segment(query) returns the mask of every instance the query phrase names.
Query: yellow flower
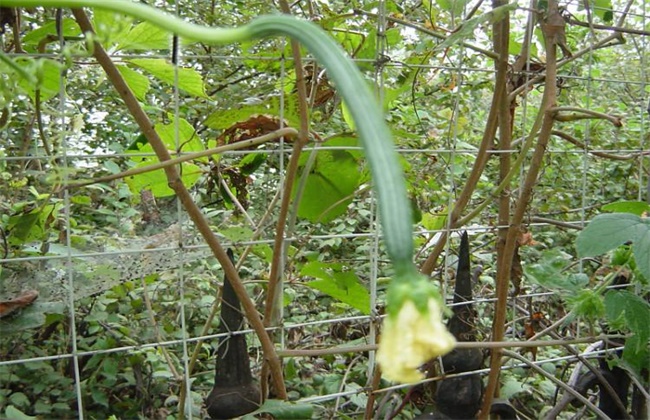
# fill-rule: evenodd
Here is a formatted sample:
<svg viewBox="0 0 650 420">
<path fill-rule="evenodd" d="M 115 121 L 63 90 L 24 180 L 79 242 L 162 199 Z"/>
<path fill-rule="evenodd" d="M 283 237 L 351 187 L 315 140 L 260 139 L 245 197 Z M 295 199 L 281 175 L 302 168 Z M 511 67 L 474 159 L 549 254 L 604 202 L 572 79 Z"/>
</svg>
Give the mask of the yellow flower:
<svg viewBox="0 0 650 420">
<path fill-rule="evenodd" d="M 377 358 L 385 378 L 392 381 L 404 383 L 411 383 L 422 380 L 425 376 L 417 369 L 423 364 L 435 357 L 443 355 L 451 351 L 455 346 L 455 339 L 442 322 L 442 308 L 437 297 L 429 296 L 427 303 L 427 309 L 420 311 L 412 300 L 407 298 L 403 301 L 398 313 L 394 315 L 389 313 L 384 322 Z"/>
</svg>

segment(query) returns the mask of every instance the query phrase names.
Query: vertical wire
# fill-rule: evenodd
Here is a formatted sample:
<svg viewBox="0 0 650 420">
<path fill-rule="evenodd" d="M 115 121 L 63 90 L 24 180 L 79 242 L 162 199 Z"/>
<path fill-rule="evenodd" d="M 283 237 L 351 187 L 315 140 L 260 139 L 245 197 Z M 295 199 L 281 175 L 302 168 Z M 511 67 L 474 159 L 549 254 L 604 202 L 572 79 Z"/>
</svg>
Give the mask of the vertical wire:
<svg viewBox="0 0 650 420">
<path fill-rule="evenodd" d="M 646 136 L 647 138 L 646 121 L 650 121 L 650 97 L 643 97 L 643 104 L 640 111 L 641 115 L 640 142 L 639 147 L 640 151 L 644 151 L 647 147 Z M 640 75 L 642 92 L 646 92 L 647 88 L 647 82 L 646 61 L 648 49 L 648 36 L 642 36 L 640 41 L 642 51 L 640 59 L 641 71 Z M 644 160 L 646 164 L 650 163 L 650 158 L 646 156 L 639 159 L 638 169 L 639 173 L 639 201 L 642 201 L 643 192 Z M 646 182 L 645 194 L 646 193 L 645 201 L 650 204 L 650 167 L 645 172 Z M 647 2 L 643 1 L 641 10 L 642 16 L 641 20 L 643 28 L 647 28 L 648 24 L 647 20 L 648 12 L 646 8 Z M 641 291 L 641 282 L 636 282 L 636 288 L 635 292 L 640 295 Z M 650 385 L 645 389 L 650 390 Z"/>
<path fill-rule="evenodd" d="M 639 179 L 638 200 L 642 202 L 645 191 L 645 199 L 646 203 L 650 203 L 650 168 L 644 172 L 644 160 L 646 164 L 650 161 L 647 156 L 639 159 L 638 166 Z M 650 98 L 643 96 L 643 103 L 640 110 L 641 115 L 639 151 L 643 152 L 646 147 L 646 121 L 650 120 Z M 646 86 L 647 75 L 646 68 L 647 44 L 648 36 L 642 36 L 640 40 L 642 51 L 640 58 L 640 67 L 641 91 L 646 93 Z M 644 0 L 641 7 L 642 19 L 642 28 L 648 28 L 647 17 L 646 3 Z M 646 186 L 644 192 L 644 174 L 646 179 Z"/>
<path fill-rule="evenodd" d="M 455 92 L 454 96 L 452 114 L 447 135 L 447 141 L 449 152 L 449 162 L 448 166 L 450 185 L 451 187 L 447 202 L 447 214 L 452 209 L 456 200 L 457 184 L 454 176 L 456 167 L 455 160 L 457 155 L 457 151 L 459 131 L 459 121 L 458 119 L 461 99 L 460 90 L 463 83 L 463 61 L 465 54 L 465 48 L 459 47 L 452 47 L 447 51 L 457 51 L 457 56 L 453 67 L 450 68 L 450 76 L 457 75 L 457 81 L 454 88 Z M 442 285 L 442 296 L 447 296 L 447 288 L 450 278 L 450 274 L 446 267 L 450 266 L 450 258 L 451 254 L 450 249 L 452 229 L 452 221 L 450 217 L 447 217 L 446 227 L 447 233 L 444 262 L 441 269 Z M 463 16 L 467 11 L 467 3 L 462 12 Z M 452 11 L 452 26 L 455 20 Z"/>
<path fill-rule="evenodd" d="M 188 341 L 188 333 L 185 315 L 185 253 L 183 247 L 178 254 L 180 259 L 178 271 L 180 287 L 180 313 L 182 346 L 183 376 L 186 392 L 185 407 L 179 407 L 179 410 L 183 410 L 185 417 L 191 420 L 193 411 L 192 408 L 191 387 L 189 363 Z M 179 80 L 179 69 L 182 59 L 182 52 L 178 38 L 174 36 L 172 46 L 172 57 L 175 57 L 175 63 L 173 63 L 174 73 L 173 99 L 174 107 L 174 130 L 175 146 L 178 154 L 180 154 L 180 103 Z M 182 224 L 183 216 L 183 207 L 179 200 L 176 200 L 176 204 L 177 222 L 179 226 L 179 244 L 183 244 L 183 228 Z M 175 0 L 175 14 L 180 17 L 180 6 L 178 0 Z M 182 177 L 182 167 L 179 165 L 178 171 Z"/>
<path fill-rule="evenodd" d="M 369 277 L 370 291 L 370 311 L 371 315 L 376 315 L 375 309 L 377 301 L 377 285 L 379 257 L 379 240 L 380 236 L 376 205 L 372 188 L 370 191 L 370 221 L 369 226 L 372 231 L 371 239 L 372 243 L 369 259 L 370 269 Z M 385 32 L 386 28 L 385 9 L 385 4 L 384 0 L 380 0 L 378 4 L 375 62 L 380 63 L 384 56 L 386 45 Z M 375 83 L 375 87 L 379 102 L 382 103 L 384 91 L 384 81 L 383 66 L 376 66 L 374 75 Z M 375 367 L 375 351 L 370 351 L 368 357 L 367 373 L 368 383 L 372 382 L 373 374 Z M 371 344 L 377 344 L 377 323 L 373 316 L 370 322 L 368 339 Z"/>
<path fill-rule="evenodd" d="M 532 22 L 535 18 L 533 8 L 534 5 L 532 1 L 530 11 L 527 11 L 528 15 L 526 22 L 526 39 L 532 41 L 526 51 L 525 63 L 525 79 L 524 83 L 528 83 L 531 77 L 531 47 L 533 38 L 534 26 L 535 26 Z M 529 95 L 524 92 L 522 95 L 521 109 L 522 114 L 521 119 L 521 129 L 522 135 L 526 135 L 528 132 L 527 124 L 528 118 L 528 101 Z M 515 322 L 517 316 L 516 305 L 516 299 L 514 295 L 509 304 L 513 309 L 513 318 L 510 322 Z M 521 191 L 521 187 L 525 178 L 525 169 L 523 163 L 519 169 L 519 179 L 521 180 L 519 186 L 519 191 Z M 517 329 L 513 328 L 509 330 L 513 339 L 516 339 L 517 333 Z M 512 115 L 512 119 L 516 118 L 516 115 Z M 513 149 L 512 142 L 510 148 Z M 506 336 L 509 334 L 506 330 Z M 516 101 L 515 97 L 512 101 Z"/>
<path fill-rule="evenodd" d="M 590 166 L 589 157 L 589 149 L 591 145 L 591 140 L 590 136 L 591 132 L 591 128 L 590 120 L 586 119 L 584 123 L 584 145 L 582 155 L 582 168 L 581 185 L 580 189 L 581 197 L 580 226 L 585 227 L 587 215 L 586 211 L 588 204 L 587 194 L 588 184 L 588 179 L 587 174 Z M 586 79 L 586 96 L 584 108 L 589 110 L 591 105 L 593 82 L 592 72 L 593 58 L 593 49 L 594 48 L 590 48 L 587 57 L 587 68 L 588 76 Z M 588 41 L 591 47 L 593 47 L 595 41 L 592 31 L 588 31 Z M 576 336 L 581 337 L 581 322 L 576 327 Z M 584 263 L 580 259 L 578 267 L 581 274 L 584 269 Z"/>
<path fill-rule="evenodd" d="M 77 339 L 74 287 L 74 272 L 72 260 L 72 247 L 71 238 L 72 234 L 71 219 L 71 203 L 69 191 L 66 187 L 64 191 L 64 214 L 66 237 L 66 259 L 65 264 L 67 276 L 68 295 L 68 300 L 67 304 L 70 318 L 70 335 L 73 367 L 75 378 L 75 391 L 77 398 L 77 403 L 78 415 L 80 420 L 84 420 L 84 411 L 79 362 Z M 63 67 L 59 75 L 59 126 L 61 135 L 62 161 L 63 168 L 67 168 L 70 164 L 68 160 L 68 147 L 66 129 L 66 97 L 65 90 L 66 82 L 64 49 L 66 48 L 63 33 L 63 29 L 59 27 L 57 32 L 60 51 L 59 54 L 59 61 Z M 62 9 L 57 9 L 56 15 L 57 23 L 57 27 L 61 25 L 63 18 L 62 13 Z M 63 185 L 68 185 L 70 171 L 63 170 Z M 56 165 L 54 160 L 48 164 Z"/>
<path fill-rule="evenodd" d="M 281 348 L 285 349 L 284 311 L 283 299 L 284 291 L 285 263 L 285 256 L 290 243 L 287 239 L 287 230 L 285 225 L 284 234 L 284 238 L 282 238 L 282 245 L 279 249 L 280 254 L 278 271 L 277 291 L 276 295 L 281 297 L 280 301 L 272 303 L 278 313 L 278 318 L 280 322 L 276 327 L 278 327 Z M 280 59 L 280 92 L 279 111 L 280 129 L 284 128 L 285 104 L 285 86 L 287 78 L 286 71 L 286 58 L 282 52 Z M 285 146 L 284 137 L 280 137 L 279 142 L 279 174 L 280 202 L 283 202 L 285 194 L 291 194 L 284 190 L 285 180 Z M 282 47 L 282 51 L 286 51 L 286 47 L 288 42 L 284 37 L 281 42 Z M 275 281 L 273 278 L 268 280 Z"/>
</svg>

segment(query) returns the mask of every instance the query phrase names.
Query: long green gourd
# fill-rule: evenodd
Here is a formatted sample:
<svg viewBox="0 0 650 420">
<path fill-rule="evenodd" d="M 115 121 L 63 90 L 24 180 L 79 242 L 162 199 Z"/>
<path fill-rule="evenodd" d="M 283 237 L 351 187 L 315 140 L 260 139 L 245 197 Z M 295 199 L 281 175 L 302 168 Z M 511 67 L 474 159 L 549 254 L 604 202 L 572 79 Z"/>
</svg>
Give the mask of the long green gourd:
<svg viewBox="0 0 650 420">
<path fill-rule="evenodd" d="M 355 122 L 370 168 L 377 197 L 386 248 L 394 268 L 394 277 L 387 293 L 386 307 L 388 316 L 385 320 L 377 358 L 386 379 L 402 382 L 417 382 L 425 377 L 418 368 L 424 363 L 453 349 L 455 341 L 442 322 L 443 303 L 437 288 L 424 276 L 419 273 L 412 260 L 413 246 L 410 203 L 407 197 L 404 179 L 389 130 L 383 118 L 381 110 L 361 74 L 352 61 L 347 58 L 343 50 L 316 25 L 284 15 L 262 16 L 242 27 L 231 29 L 209 28 L 189 23 L 148 6 L 126 0 L 0 0 L 0 6 L 27 7 L 38 6 L 76 8 L 86 7 L 99 8 L 130 15 L 142 19 L 185 38 L 210 44 L 224 44 L 275 35 L 286 35 L 301 42 L 327 70 L 347 105 Z"/>
<path fill-rule="evenodd" d="M 330 78 L 336 85 L 352 114 L 369 164 L 378 201 L 386 248 L 395 270 L 395 279 L 405 278 L 416 274 L 417 270 L 412 260 L 413 252 L 412 223 L 410 203 L 407 196 L 403 174 L 394 147 L 390 132 L 383 118 L 382 111 L 363 77 L 355 65 L 345 54 L 341 47 L 332 40 L 321 28 L 310 22 L 283 15 L 262 16 L 239 28 L 211 28 L 190 23 L 146 5 L 126 0 L 0 0 L 0 6 L 11 7 L 23 7 L 80 8 L 85 7 L 103 9 L 125 14 L 147 21 L 181 37 L 209 44 L 226 44 L 277 35 L 285 35 L 300 41 L 327 70 Z"/>
</svg>

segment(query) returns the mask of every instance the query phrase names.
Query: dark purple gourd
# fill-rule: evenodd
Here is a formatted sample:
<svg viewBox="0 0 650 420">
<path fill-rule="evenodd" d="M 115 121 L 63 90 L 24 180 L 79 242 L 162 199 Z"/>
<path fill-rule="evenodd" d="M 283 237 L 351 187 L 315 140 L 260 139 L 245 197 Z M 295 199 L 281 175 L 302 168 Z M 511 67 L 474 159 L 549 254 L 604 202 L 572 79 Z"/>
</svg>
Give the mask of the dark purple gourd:
<svg viewBox="0 0 650 420">
<path fill-rule="evenodd" d="M 471 303 L 472 299 L 472 281 L 470 269 L 470 263 L 469 242 L 467 233 L 463 232 L 461 239 L 454 297 L 453 315 L 448 324 L 448 328 L 458 341 L 476 341 L 476 335 L 475 322 L 476 314 Z M 483 385 L 480 375 L 475 374 L 458 377 L 442 380 L 438 385 L 435 397 L 437 407 L 441 414 L 453 419 L 466 419 L 475 418 L 480 406 L 483 394 Z M 473 349 L 456 349 L 443 357 L 442 361 L 445 373 L 456 373 L 473 371 L 482 367 L 484 357 L 483 353 L 479 348 Z"/>
<path fill-rule="evenodd" d="M 417 417 L 420 420 L 475 419 L 480 407 L 483 395 L 483 383 L 479 373 L 444 379 L 439 382 L 436 391 L 435 398 L 437 410 Z M 476 341 L 476 331 L 475 327 L 476 313 L 473 308 L 472 302 L 472 276 L 470 272 L 470 258 L 468 234 L 463 232 L 461 239 L 454 297 L 453 315 L 448 324 L 449 331 L 460 341 L 472 342 Z M 441 358 L 445 373 L 454 373 L 469 372 L 479 369 L 483 366 L 484 356 L 482 349 L 475 348 L 471 349 L 456 349 Z M 513 420 L 517 419 L 516 411 L 507 400 L 496 399 L 492 403 L 490 413 L 502 419 Z"/>
<path fill-rule="evenodd" d="M 261 396 L 259 387 L 253 380 L 250 367 L 250 362 L 245 335 L 241 334 L 220 337 L 216 361 L 214 386 L 206 400 L 206 405 L 208 413 L 212 419 L 228 419 L 245 415 L 256 410 L 260 406 Z M 221 321 L 218 331 L 220 333 L 233 333 L 241 330 L 244 322 L 239 300 L 228 279 L 224 275 L 224 282 L 220 317 Z M 227 253 L 234 265 L 234 258 L 232 250 L 228 249 Z"/>
</svg>

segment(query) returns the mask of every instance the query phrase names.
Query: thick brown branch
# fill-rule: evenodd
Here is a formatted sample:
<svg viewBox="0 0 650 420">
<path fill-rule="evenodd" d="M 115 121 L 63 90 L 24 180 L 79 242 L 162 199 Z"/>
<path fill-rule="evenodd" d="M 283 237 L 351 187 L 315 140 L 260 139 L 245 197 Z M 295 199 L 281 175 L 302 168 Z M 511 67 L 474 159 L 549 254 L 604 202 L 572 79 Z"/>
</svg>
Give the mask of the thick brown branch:
<svg viewBox="0 0 650 420">
<path fill-rule="evenodd" d="M 622 118 L 620 117 L 582 108 L 574 107 L 557 107 L 552 110 L 555 112 L 555 120 L 561 122 L 568 122 L 585 119 L 604 119 L 610 122 L 616 127 L 622 127 Z M 561 114 L 564 112 L 570 112 L 570 114 Z"/>
<path fill-rule="evenodd" d="M 591 25 L 594 29 L 612 31 L 618 33 L 626 33 L 630 34 L 639 35 L 650 36 L 650 32 L 642 30 L 627 28 L 620 27 L 616 26 L 611 26 L 599 24 L 593 24 Z M 569 17 L 564 19 L 571 25 L 575 25 L 585 27 L 590 27 L 589 23 L 585 22 L 575 19 Z"/>
<path fill-rule="evenodd" d="M 582 149 L 586 149 L 587 153 L 593 154 L 595 156 L 613 160 L 629 160 L 637 158 L 639 156 L 645 154 L 641 152 L 634 154 L 618 155 L 602 152 L 588 150 L 586 145 L 574 137 L 565 132 L 557 130 L 553 130 L 551 134 L 561 138 L 569 142 Z"/>
<path fill-rule="evenodd" d="M 284 385 L 280 360 L 270 339 L 265 330 L 259 314 L 240 279 L 238 274 L 220 243 L 212 231 L 205 217 L 192 198 L 190 194 L 181 181 L 178 171 L 174 165 L 164 168 L 170 186 L 174 191 L 215 256 L 221 264 L 244 308 L 248 321 L 257 334 L 264 352 L 265 357 L 270 366 L 279 399 L 287 399 L 286 389 Z M 161 161 L 171 160 L 171 157 L 163 142 L 154 129 L 154 125 L 143 110 L 126 82 L 100 43 L 94 42 L 93 54 L 120 96 L 131 114 Z M 94 33 L 91 23 L 84 11 L 80 9 L 73 9 L 73 14 L 83 32 Z"/>
<path fill-rule="evenodd" d="M 491 341 L 471 342 L 458 342 L 455 348 L 464 349 L 492 349 L 550 347 L 577 344 L 592 343 L 601 340 L 607 340 L 615 338 L 623 338 L 628 337 L 623 335 L 601 335 L 603 336 L 587 337 L 564 340 L 555 340 L 508 342 L 504 341 L 498 342 Z M 378 345 L 372 344 L 370 345 L 346 346 L 316 349 L 306 349 L 278 350 L 278 355 L 283 358 L 296 357 L 315 357 L 334 354 L 357 353 L 372 351 L 377 350 Z"/>
<path fill-rule="evenodd" d="M 496 288 L 497 300 L 491 338 L 495 341 L 502 341 L 504 337 L 506 316 L 508 288 L 516 247 L 521 225 L 532 196 L 532 192 L 543 164 L 544 155 L 551 135 L 556 113 L 554 109 L 557 96 L 556 80 L 557 76 L 557 47 L 564 29 L 558 26 L 558 22 L 563 21 L 559 13 L 557 0 L 549 0 L 548 5 L 548 14 L 545 23 L 541 25 L 545 41 L 547 62 L 544 94 L 540 111 L 543 115 L 541 128 L 537 140 L 529 168 L 520 191 L 514 212 L 509 222 L 509 226 L 503 247 L 503 251 L 498 261 Z M 489 413 L 492 400 L 497 391 L 501 366 L 501 351 L 497 350 L 492 352 L 490 362 L 490 371 L 481 413 L 479 418 L 486 419 Z"/>
</svg>

